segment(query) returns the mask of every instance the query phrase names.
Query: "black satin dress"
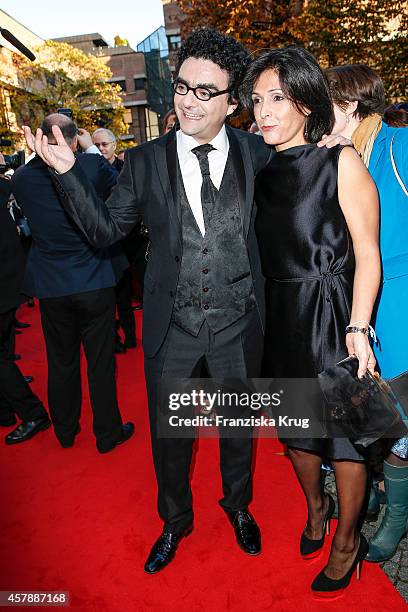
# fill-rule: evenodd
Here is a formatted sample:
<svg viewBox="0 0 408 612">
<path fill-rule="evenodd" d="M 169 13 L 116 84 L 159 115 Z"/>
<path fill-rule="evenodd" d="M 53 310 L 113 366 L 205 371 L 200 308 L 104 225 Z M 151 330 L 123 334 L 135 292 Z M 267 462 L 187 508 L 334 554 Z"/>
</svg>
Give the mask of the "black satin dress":
<svg viewBox="0 0 408 612">
<path fill-rule="evenodd" d="M 266 329 L 263 377 L 313 378 L 326 367 L 331 366 L 348 355 L 345 343 L 345 328 L 350 320 L 354 271 L 354 257 L 347 225 L 338 201 L 337 186 L 338 162 L 341 146 L 319 148 L 313 144 L 306 144 L 278 152 L 256 178 L 256 199 L 258 210 L 255 225 L 260 251 L 263 273 L 266 278 Z M 284 441 L 290 446 L 316 452 L 330 459 L 362 460 L 362 456 L 348 439 L 292 439 Z M 305 418 L 311 408 L 305 404 Z"/>
</svg>

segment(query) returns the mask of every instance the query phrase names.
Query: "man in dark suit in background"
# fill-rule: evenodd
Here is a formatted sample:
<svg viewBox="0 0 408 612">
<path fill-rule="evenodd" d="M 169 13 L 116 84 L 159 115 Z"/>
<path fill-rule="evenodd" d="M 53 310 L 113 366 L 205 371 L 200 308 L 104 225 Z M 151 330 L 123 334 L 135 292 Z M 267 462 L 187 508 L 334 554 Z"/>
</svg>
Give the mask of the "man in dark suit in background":
<svg viewBox="0 0 408 612">
<path fill-rule="evenodd" d="M 46 164 L 37 156 L 15 173 L 11 182 L 11 190 L 28 217 L 33 237 L 33 243 L 28 259 L 22 290 L 39 298 L 42 324 L 47 349 L 48 369 L 48 402 L 56 436 L 63 447 L 71 447 L 78 432 L 81 406 L 80 345 L 83 344 L 88 366 L 88 380 L 93 416 L 93 428 L 99 453 L 106 453 L 130 437 L 134 430 L 133 423 L 122 424 L 116 393 L 114 344 L 115 324 L 115 284 L 127 263 L 122 253 L 112 256 L 108 249 L 93 248 L 63 210 Z M 106 199 L 115 183 L 117 175 L 101 155 L 77 155 L 78 163 L 87 177 L 93 194 Z M 74 152 L 77 147 L 77 128 L 74 122 L 64 115 L 52 114 L 43 121 L 42 129 L 52 142 L 52 125 L 59 125 Z"/>
<path fill-rule="evenodd" d="M 16 422 L 14 413 L 23 421 L 5 439 L 7 444 L 26 441 L 45 429 L 49 428 L 51 424 L 44 406 L 37 396 L 33 393 L 23 375 L 11 357 L 12 344 L 11 337 L 16 309 L 20 303 L 20 291 L 25 265 L 25 257 L 15 224 L 8 211 L 7 204 L 10 193 L 10 182 L 0 175 L 0 335 L 0 426 L 14 426 Z M 0 164 L 3 161 L 0 153 Z"/>
</svg>

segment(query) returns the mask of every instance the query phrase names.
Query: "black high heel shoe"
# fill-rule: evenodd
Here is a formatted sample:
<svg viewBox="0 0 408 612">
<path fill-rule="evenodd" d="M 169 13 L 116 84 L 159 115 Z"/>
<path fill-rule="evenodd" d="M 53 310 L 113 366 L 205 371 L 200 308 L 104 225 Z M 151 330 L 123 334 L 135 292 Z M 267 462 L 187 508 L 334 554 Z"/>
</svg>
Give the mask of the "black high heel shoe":
<svg viewBox="0 0 408 612">
<path fill-rule="evenodd" d="M 316 559 L 321 554 L 324 542 L 325 535 L 330 535 L 330 521 L 335 509 L 335 503 L 331 496 L 327 495 L 329 502 L 327 511 L 324 518 L 323 527 L 323 534 L 322 538 L 315 540 L 309 539 L 303 531 L 300 542 L 300 553 L 303 559 L 306 560 Z"/>
<path fill-rule="evenodd" d="M 311 586 L 313 592 L 316 596 L 325 598 L 336 597 L 343 594 L 344 589 L 349 585 L 352 575 L 356 569 L 357 580 L 360 580 L 362 562 L 365 558 L 368 552 L 369 548 L 368 542 L 362 534 L 360 534 L 359 544 L 355 558 L 351 566 L 345 575 L 339 579 L 331 579 L 324 573 L 325 567 L 314 580 Z"/>
</svg>

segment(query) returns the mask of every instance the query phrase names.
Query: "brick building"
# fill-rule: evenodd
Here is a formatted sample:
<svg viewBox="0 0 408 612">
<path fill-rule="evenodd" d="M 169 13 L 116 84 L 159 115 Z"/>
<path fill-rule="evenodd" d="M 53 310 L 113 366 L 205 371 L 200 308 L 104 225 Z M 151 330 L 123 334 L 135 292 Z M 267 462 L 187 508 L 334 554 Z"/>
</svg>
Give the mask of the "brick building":
<svg viewBox="0 0 408 612">
<path fill-rule="evenodd" d="M 23 83 L 19 82 L 16 66 L 13 61 L 13 53 L 19 54 L 21 53 L 0 35 L 0 132 L 3 137 L 19 132 L 15 115 L 12 110 L 10 99 L 14 89 L 23 89 Z M 0 9 L 0 21 L 1 27 L 8 30 L 30 50 L 41 44 L 43 40 L 29 29 L 4 11 Z"/>
<path fill-rule="evenodd" d="M 175 0 L 162 0 L 165 26 L 165 30 L 167 38 L 169 51 L 170 69 L 173 74 L 175 67 L 175 56 L 181 45 L 181 24 L 183 19 L 183 15 L 179 6 Z"/>
<path fill-rule="evenodd" d="M 112 71 L 110 82 L 119 84 L 124 94 L 123 103 L 125 107 L 125 121 L 129 127 L 129 133 L 125 135 L 119 135 L 122 140 L 135 140 L 138 144 L 158 136 L 158 120 L 156 115 L 149 107 L 147 96 L 147 85 L 146 70 L 144 54 L 136 51 L 127 45 L 112 47 L 107 43 L 99 33 L 91 33 L 82 35 L 58 38 L 52 40 L 69 44 L 81 50 L 85 53 L 94 55 L 104 61 Z"/>
</svg>

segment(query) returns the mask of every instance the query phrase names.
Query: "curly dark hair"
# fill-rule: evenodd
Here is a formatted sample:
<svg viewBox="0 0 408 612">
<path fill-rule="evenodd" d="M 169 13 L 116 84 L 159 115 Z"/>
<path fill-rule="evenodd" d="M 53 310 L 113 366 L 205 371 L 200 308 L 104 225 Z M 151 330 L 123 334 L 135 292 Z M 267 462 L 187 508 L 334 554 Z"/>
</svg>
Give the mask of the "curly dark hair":
<svg viewBox="0 0 408 612">
<path fill-rule="evenodd" d="M 306 116 L 305 131 L 305 138 L 308 143 L 317 143 L 324 134 L 329 134 L 333 128 L 334 117 L 329 87 L 321 69 L 312 54 L 301 46 L 291 45 L 282 48 L 262 50 L 252 61 L 243 80 L 240 90 L 241 102 L 253 117 L 253 105 L 252 94 L 257 81 L 263 72 L 270 70 L 275 71 L 278 75 L 282 91 L 300 113 L 304 114 L 304 109 L 309 109 L 310 113 Z"/>
<path fill-rule="evenodd" d="M 191 57 L 193 58 L 209 60 L 216 64 L 228 73 L 229 77 L 228 87 L 230 91 L 230 102 L 235 102 L 238 98 L 238 89 L 241 78 L 249 62 L 249 55 L 243 45 L 230 36 L 221 33 L 211 28 L 202 28 L 194 31 L 184 42 L 177 56 L 175 72 L 176 79 L 184 61 Z"/>
</svg>

